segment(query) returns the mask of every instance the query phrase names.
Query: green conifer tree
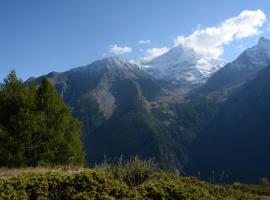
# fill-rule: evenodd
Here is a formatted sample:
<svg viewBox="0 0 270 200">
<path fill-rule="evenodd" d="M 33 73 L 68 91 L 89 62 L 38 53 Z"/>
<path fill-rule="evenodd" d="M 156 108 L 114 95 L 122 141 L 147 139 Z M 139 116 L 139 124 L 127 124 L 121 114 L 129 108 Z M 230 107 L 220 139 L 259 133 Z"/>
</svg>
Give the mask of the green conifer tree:
<svg viewBox="0 0 270 200">
<path fill-rule="evenodd" d="M 81 140 L 81 123 L 72 116 L 71 109 L 65 105 L 63 101 L 54 88 L 50 83 L 47 78 L 44 78 L 41 84 L 38 88 L 34 82 L 26 87 L 21 79 L 17 78 L 15 71 L 11 71 L 0 88 L 0 166 L 17 167 L 26 166 L 49 165 L 63 165 L 67 164 L 80 165 L 84 164 L 84 157 L 83 148 Z"/>
<path fill-rule="evenodd" d="M 39 157 L 38 164 L 44 163 L 45 164 L 83 164 L 84 160 L 83 150 L 81 142 L 81 126 L 80 122 L 72 117 L 72 113 L 70 108 L 66 106 L 61 98 L 58 94 L 55 89 L 50 83 L 47 78 L 44 78 L 40 86 L 37 91 L 36 96 L 36 104 L 38 112 L 39 125 L 38 123 L 39 130 L 35 136 L 37 144 L 39 145 L 39 148 L 37 149 Z"/>
<path fill-rule="evenodd" d="M 22 80 L 18 79 L 16 75 L 15 71 L 11 71 L 9 75 L 8 75 L 0 89 L 0 121 L 2 129 L 2 133 L 3 137 L 2 143 L 6 143 L 4 145 L 6 149 L 1 151 L 0 157 L 3 157 L 2 163 L 7 166 L 20 166 L 24 165 L 25 159 L 24 153 L 25 149 L 25 144 L 29 138 L 29 134 L 23 130 L 24 120 L 23 121 L 24 116 L 23 112 L 25 104 L 25 91 L 24 86 Z"/>
</svg>

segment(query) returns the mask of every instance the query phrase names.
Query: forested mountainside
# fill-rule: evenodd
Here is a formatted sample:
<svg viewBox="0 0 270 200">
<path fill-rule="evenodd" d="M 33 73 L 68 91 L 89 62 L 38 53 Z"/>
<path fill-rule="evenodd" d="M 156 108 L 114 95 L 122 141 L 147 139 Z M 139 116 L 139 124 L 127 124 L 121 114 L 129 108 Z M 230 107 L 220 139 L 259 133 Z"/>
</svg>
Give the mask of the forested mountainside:
<svg viewBox="0 0 270 200">
<path fill-rule="evenodd" d="M 74 115 L 78 117 L 84 124 L 84 140 L 87 162 L 91 164 L 102 162 L 105 156 L 108 158 L 115 158 L 123 155 L 126 159 L 137 154 L 143 158 L 155 158 L 163 169 L 180 170 L 182 166 L 187 160 L 186 148 L 195 136 L 197 131 L 212 115 L 212 111 L 215 107 L 208 106 L 215 103 L 201 96 L 192 98 L 197 100 L 193 104 L 190 100 L 183 104 L 183 96 L 175 94 L 164 85 L 163 82 L 157 80 L 143 70 L 137 65 L 123 59 L 117 58 L 106 58 L 90 65 L 78 68 L 62 73 L 51 73 L 47 75 L 49 79 L 54 85 L 66 103 L 72 106 Z M 42 77 L 35 80 L 39 83 Z"/>
<path fill-rule="evenodd" d="M 269 169 L 270 163 L 268 156 L 270 149 L 269 145 L 270 139 L 270 128 L 269 124 L 270 114 L 270 67 L 267 67 L 257 74 L 255 78 L 249 81 L 231 95 L 229 99 L 224 104 L 214 119 L 202 132 L 193 144 L 191 148 L 191 165 L 193 172 L 200 171 L 202 176 L 206 178 L 210 177 L 214 170 L 218 177 L 224 172 L 224 178 L 232 181 L 238 180 L 248 182 L 254 182 L 264 176 L 270 177 Z"/>
</svg>

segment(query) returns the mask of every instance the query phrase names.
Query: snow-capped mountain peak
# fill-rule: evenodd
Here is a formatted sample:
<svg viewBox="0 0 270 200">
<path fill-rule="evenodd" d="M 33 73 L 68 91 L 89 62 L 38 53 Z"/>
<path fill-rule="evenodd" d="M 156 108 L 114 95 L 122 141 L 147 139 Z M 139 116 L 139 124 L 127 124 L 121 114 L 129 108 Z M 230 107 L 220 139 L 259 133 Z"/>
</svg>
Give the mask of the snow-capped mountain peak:
<svg viewBox="0 0 270 200">
<path fill-rule="evenodd" d="M 207 92 L 220 91 L 224 89 L 233 87 L 244 83 L 254 77 L 258 72 L 266 67 L 270 65 L 270 40 L 266 39 L 262 37 L 256 45 L 252 47 L 247 49 L 242 53 L 240 55 L 237 59 L 231 62 L 226 65 L 220 70 L 211 76 L 205 85 L 201 90 L 202 91 Z"/>
<path fill-rule="evenodd" d="M 184 47 L 184 46 L 179 45 L 169 50 L 167 53 L 166 53 L 151 60 L 147 61 L 141 60 L 140 63 L 145 70 L 153 76 L 158 79 L 162 79 L 170 81 L 175 81 L 187 84 L 200 84 L 205 82 L 210 76 L 213 73 L 225 65 L 224 60 L 203 57 L 196 53 L 193 49 Z"/>
<path fill-rule="evenodd" d="M 265 38 L 261 37 L 259 40 L 258 44 L 252 47 L 245 50 L 236 60 L 232 62 L 231 69 L 232 67 L 235 69 L 241 70 L 242 69 L 257 70 L 267 66 L 270 62 L 270 40 L 269 40 Z M 245 63 L 249 63 L 248 65 Z"/>
</svg>

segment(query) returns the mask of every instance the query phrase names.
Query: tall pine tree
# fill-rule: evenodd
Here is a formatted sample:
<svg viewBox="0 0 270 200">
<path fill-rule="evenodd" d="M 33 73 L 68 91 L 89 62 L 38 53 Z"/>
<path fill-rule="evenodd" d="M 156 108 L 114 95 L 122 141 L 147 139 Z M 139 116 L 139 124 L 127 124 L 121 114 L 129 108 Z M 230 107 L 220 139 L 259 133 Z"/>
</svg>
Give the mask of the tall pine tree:
<svg viewBox="0 0 270 200">
<path fill-rule="evenodd" d="M 81 141 L 81 123 L 72 117 L 71 109 L 65 105 L 63 101 L 54 88 L 45 77 L 38 89 L 34 82 L 29 87 L 25 87 L 22 81 L 17 78 L 15 71 L 11 72 L 6 79 L 0 89 L 0 165 L 5 166 L 12 167 L 46 165 L 62 165 L 67 164 L 82 165 L 84 161 L 83 147 Z"/>
<path fill-rule="evenodd" d="M 8 76 L 4 81 L 4 83 L 1 87 L 0 92 L 0 119 L 3 139 L 0 141 L 3 143 L 5 149 L 1 150 L 1 163 L 8 166 L 19 166 L 24 165 L 25 159 L 24 153 L 25 149 L 25 145 L 29 139 L 29 133 L 23 129 L 24 123 L 24 115 L 23 111 L 25 107 L 25 98 L 26 96 L 24 86 L 22 81 L 17 78 L 15 71 L 11 71 L 11 72 Z"/>
<path fill-rule="evenodd" d="M 50 163 L 55 163 L 64 164 L 69 162 L 83 164 L 83 152 L 80 135 L 81 129 L 81 123 L 72 117 L 72 113 L 70 108 L 66 106 L 61 98 L 58 94 L 55 89 L 50 83 L 46 77 L 42 81 L 41 86 L 38 88 L 36 96 L 36 103 L 38 110 L 39 131 L 35 134 L 36 142 L 39 146 L 37 150 L 39 157 L 39 162 Z"/>
</svg>

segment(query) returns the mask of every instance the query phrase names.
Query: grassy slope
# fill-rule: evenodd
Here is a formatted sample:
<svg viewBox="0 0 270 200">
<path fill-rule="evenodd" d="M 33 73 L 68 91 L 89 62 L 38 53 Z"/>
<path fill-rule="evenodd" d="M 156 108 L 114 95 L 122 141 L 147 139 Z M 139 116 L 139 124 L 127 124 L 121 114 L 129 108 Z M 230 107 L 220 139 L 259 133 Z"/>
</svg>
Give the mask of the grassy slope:
<svg viewBox="0 0 270 200">
<path fill-rule="evenodd" d="M 153 199 L 157 200 L 168 199 L 178 199 L 199 200 L 222 199 L 270 199 L 270 186 L 246 185 L 239 184 L 229 185 L 215 185 L 200 181 L 193 177 L 183 177 L 172 174 L 153 170 L 150 163 L 142 163 L 136 162 L 126 166 L 121 163 L 116 167 L 112 167 L 108 165 L 93 169 L 80 168 L 74 169 L 69 169 L 61 168 L 57 169 L 39 168 L 13 169 L 0 169 L 0 199 Z"/>
</svg>

